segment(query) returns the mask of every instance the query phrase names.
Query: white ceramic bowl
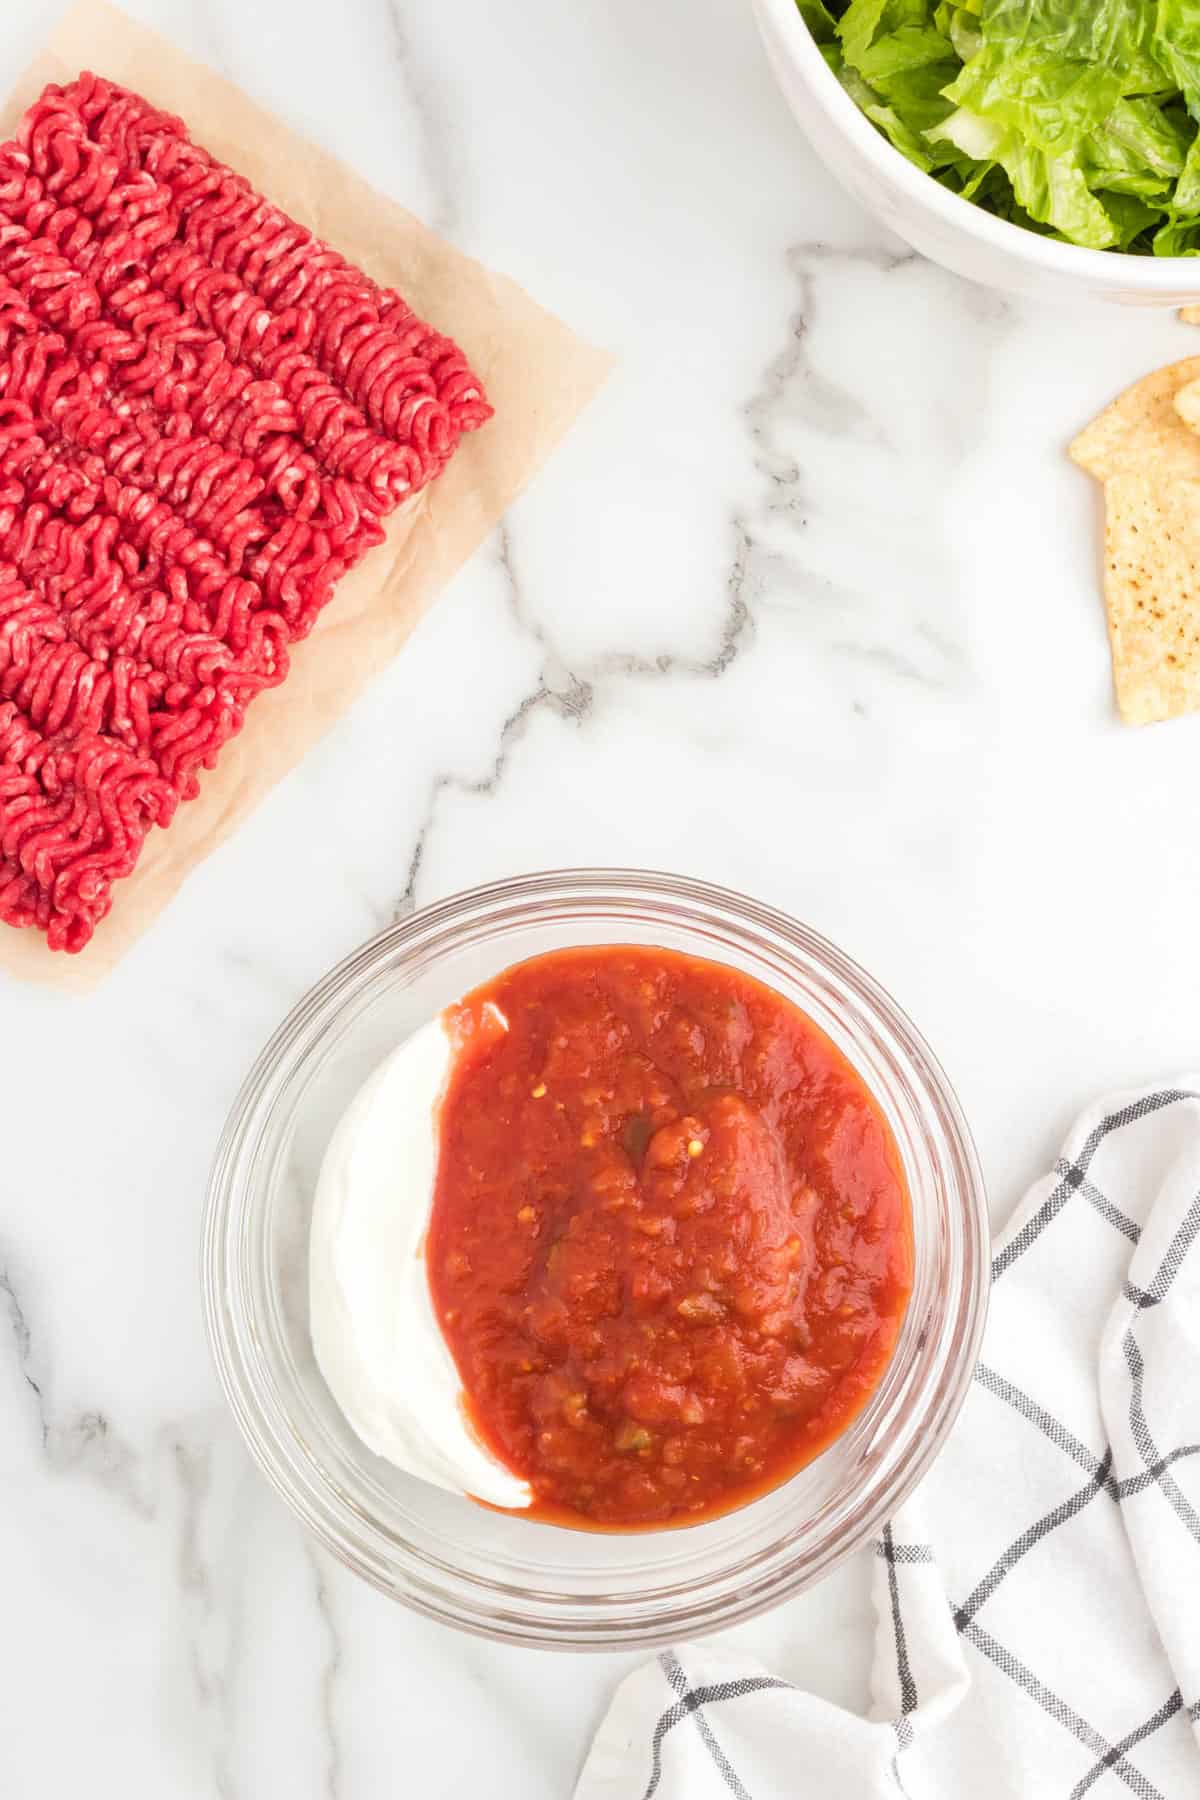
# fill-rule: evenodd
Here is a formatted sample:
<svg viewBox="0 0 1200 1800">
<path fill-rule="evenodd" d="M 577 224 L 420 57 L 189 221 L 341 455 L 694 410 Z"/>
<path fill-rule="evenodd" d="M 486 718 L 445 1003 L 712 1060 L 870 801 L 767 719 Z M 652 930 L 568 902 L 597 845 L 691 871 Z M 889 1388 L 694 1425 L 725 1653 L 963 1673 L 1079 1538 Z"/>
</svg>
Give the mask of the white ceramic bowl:
<svg viewBox="0 0 1200 1800">
<path fill-rule="evenodd" d="M 964 200 L 907 161 L 865 118 L 829 69 L 793 0 L 752 0 L 762 36 L 783 94 L 821 160 L 866 209 L 924 255 L 977 282 L 1036 298 L 1072 302 L 1088 298 L 1128 305 L 1163 307 L 1200 301 L 1200 258 L 1159 258 L 1085 249 L 1053 240 L 998 218 Z"/>
</svg>

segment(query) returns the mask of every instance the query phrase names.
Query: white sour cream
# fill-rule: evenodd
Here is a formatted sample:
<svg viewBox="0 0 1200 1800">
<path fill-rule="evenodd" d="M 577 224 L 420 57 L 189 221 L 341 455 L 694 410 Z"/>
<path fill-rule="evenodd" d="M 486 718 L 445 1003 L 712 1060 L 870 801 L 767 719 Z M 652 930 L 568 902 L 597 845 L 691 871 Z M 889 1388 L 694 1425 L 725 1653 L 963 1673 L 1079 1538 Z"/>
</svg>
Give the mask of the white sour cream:
<svg viewBox="0 0 1200 1800">
<path fill-rule="evenodd" d="M 309 1271 L 311 1333 L 318 1364 L 334 1397 L 356 1434 L 376 1454 L 429 1483 L 510 1509 L 529 1506 L 530 1486 L 493 1456 L 476 1435 L 465 1412 L 462 1382 L 433 1310 L 424 1254 L 424 1240 L 432 1206 L 438 1155 L 438 1114 L 456 1051 L 441 1016 L 417 1031 L 384 1061 L 361 1088 L 337 1126 L 322 1164 L 312 1218 Z M 494 1024 L 507 1031 L 507 1020 L 488 1002 Z"/>
</svg>

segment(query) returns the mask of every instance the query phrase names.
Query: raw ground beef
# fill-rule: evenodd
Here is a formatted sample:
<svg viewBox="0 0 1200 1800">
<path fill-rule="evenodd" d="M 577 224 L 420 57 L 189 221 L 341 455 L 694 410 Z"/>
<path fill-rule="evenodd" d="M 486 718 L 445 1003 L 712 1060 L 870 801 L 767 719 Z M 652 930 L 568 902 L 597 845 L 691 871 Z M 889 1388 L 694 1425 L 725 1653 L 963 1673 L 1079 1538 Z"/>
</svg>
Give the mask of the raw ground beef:
<svg viewBox="0 0 1200 1800">
<path fill-rule="evenodd" d="M 0 922 L 42 929 L 52 949 L 81 950 L 111 905 L 112 882 L 132 871 L 149 828 L 166 824 L 241 725 L 252 697 L 286 677 L 289 647 L 309 631 L 341 575 L 382 538 L 381 520 L 441 472 L 462 434 L 491 416 L 479 383 L 457 346 L 417 318 L 397 291 L 382 289 L 191 141 L 184 125 L 127 90 L 85 73 L 67 87 L 49 86 L 0 152 Z"/>
</svg>

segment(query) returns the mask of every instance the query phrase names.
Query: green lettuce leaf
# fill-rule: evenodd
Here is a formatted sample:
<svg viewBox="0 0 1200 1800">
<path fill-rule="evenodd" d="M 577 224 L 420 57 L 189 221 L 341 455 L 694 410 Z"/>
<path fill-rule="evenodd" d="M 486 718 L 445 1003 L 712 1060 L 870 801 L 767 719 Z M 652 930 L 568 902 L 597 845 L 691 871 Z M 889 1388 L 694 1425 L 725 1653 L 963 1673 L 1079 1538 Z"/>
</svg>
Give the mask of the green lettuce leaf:
<svg viewBox="0 0 1200 1800">
<path fill-rule="evenodd" d="M 799 11 L 815 40 L 822 45 L 833 42 L 836 36 L 836 23 L 834 17 L 828 10 L 821 0 L 796 0 Z"/>
<path fill-rule="evenodd" d="M 1114 193 L 1105 196 L 1105 209 L 1116 231 L 1115 247 L 1123 250 L 1149 227 L 1156 225 L 1161 216 L 1157 208 L 1130 194 Z"/>
<path fill-rule="evenodd" d="M 1137 171 L 1141 170 L 1165 178 L 1178 177 L 1185 168 L 1192 135 L 1177 114 L 1163 109 L 1148 99 L 1121 99 L 1109 112 L 1096 135 L 1096 161 Z"/>
<path fill-rule="evenodd" d="M 953 79 L 955 65 L 952 45 L 938 30 L 927 27 L 907 26 L 877 39 L 863 54 L 857 65 L 858 72 L 875 87 L 897 75 L 932 66 L 945 67 L 947 72 L 943 79 L 943 84 Z"/>
<path fill-rule="evenodd" d="M 930 23 L 933 9 L 927 0 L 850 0 L 850 4 L 844 9 L 837 27 L 846 61 L 861 73 L 863 58 L 878 37 L 890 35 L 906 27 L 919 28 Z"/>
<path fill-rule="evenodd" d="M 966 62 L 981 48 L 983 41 L 979 17 L 979 8 L 961 4 L 952 4 L 950 0 L 942 0 L 935 11 L 934 19 L 937 28 L 941 34 L 949 39 L 953 51 L 959 62 Z"/>
<path fill-rule="evenodd" d="M 1180 219 L 1170 221 L 1159 228 L 1152 241 L 1153 254 L 1162 256 L 1188 256 L 1200 254 L 1200 221 Z"/>
<path fill-rule="evenodd" d="M 908 160 L 927 172 L 933 168 L 934 154 L 922 131 L 912 125 L 874 91 L 853 68 L 845 67 L 839 71 L 839 80 L 860 109 Z"/>
<path fill-rule="evenodd" d="M 1193 0 L 1162 0 L 1161 10 L 1167 26 L 1152 39 L 1156 57 L 1183 95 L 1193 116 L 1200 118 L 1200 6 Z"/>
<path fill-rule="evenodd" d="M 1033 146 L 1049 153 L 1075 150 L 1086 135 L 1101 125 L 1122 95 L 1120 74 L 1104 65 L 1048 57 L 1029 49 L 1007 50 L 986 45 L 963 68 L 946 95 L 959 106 L 1001 128 L 1014 131 Z"/>
<path fill-rule="evenodd" d="M 1173 218 L 1186 217 L 1190 218 L 1200 215 L 1200 135 L 1191 144 L 1180 176 L 1175 186 L 1171 201 L 1171 211 Z"/>
<path fill-rule="evenodd" d="M 1095 65 L 1115 72 L 1122 80 L 1124 93 L 1154 93 L 1175 86 L 1158 55 L 1157 21 L 1160 9 L 1180 15 L 1199 14 L 1192 0 L 984 0 L 982 16 L 985 44 L 1010 54 L 1025 50 L 1047 60 Z"/>
<path fill-rule="evenodd" d="M 1200 0 L 796 0 L 831 67 L 859 107 L 902 154 L 941 183 L 1003 219 L 1089 247 L 1168 255 L 1200 255 Z"/>
<path fill-rule="evenodd" d="M 1102 201 L 1091 192 L 1078 153 L 1072 150 L 1050 153 L 1021 134 L 965 109 L 959 109 L 929 135 L 950 141 L 972 159 L 998 163 L 1009 176 L 1017 202 L 1034 219 L 1077 244 L 1098 249 L 1110 248 L 1119 242 L 1119 230 Z"/>
</svg>

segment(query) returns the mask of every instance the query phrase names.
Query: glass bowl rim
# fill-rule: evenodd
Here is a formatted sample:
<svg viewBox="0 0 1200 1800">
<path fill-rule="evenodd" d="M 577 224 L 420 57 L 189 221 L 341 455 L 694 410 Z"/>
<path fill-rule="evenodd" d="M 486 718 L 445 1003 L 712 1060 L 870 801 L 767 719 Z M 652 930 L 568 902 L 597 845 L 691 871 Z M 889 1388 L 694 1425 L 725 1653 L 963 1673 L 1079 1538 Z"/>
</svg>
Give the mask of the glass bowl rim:
<svg viewBox="0 0 1200 1800">
<path fill-rule="evenodd" d="M 232 1104 L 213 1163 L 202 1230 L 202 1294 L 207 1338 L 222 1391 L 257 1466 L 294 1514 L 338 1560 L 389 1597 L 439 1621 L 482 1637 L 526 1646 L 601 1650 L 650 1647 L 693 1633 L 723 1629 L 757 1615 L 820 1579 L 875 1536 L 903 1503 L 939 1453 L 970 1386 L 986 1318 L 990 1271 L 990 1240 L 986 1193 L 975 1145 L 952 1086 L 923 1037 L 886 990 L 855 961 L 822 935 L 779 909 L 714 883 L 667 872 L 627 868 L 579 867 L 532 872 L 474 886 L 416 909 L 370 938 L 333 967 L 293 1006 L 255 1060 Z M 256 1337 L 252 1319 L 235 1316 L 227 1270 L 238 1225 L 251 1214 L 255 1192 L 244 1178 L 290 1081 L 319 1047 L 328 1028 L 388 970 L 399 954 L 432 940 L 432 957 L 464 945 L 471 924 L 522 906 L 516 924 L 536 927 L 538 905 L 640 901 L 653 908 L 681 907 L 680 926 L 695 929 L 695 913 L 711 916 L 754 946 L 755 934 L 840 983 L 897 1038 L 910 1069 L 937 1107 L 949 1160 L 956 1165 L 965 1263 L 949 1327 L 953 1364 L 940 1370 L 932 1415 L 872 1504 L 813 1558 L 796 1553 L 784 1568 L 735 1593 L 651 1619 L 598 1619 L 595 1630 L 511 1611 L 511 1588 L 493 1583 L 494 1603 L 466 1606 L 437 1581 L 437 1566 L 380 1568 L 378 1555 L 349 1540 L 364 1523 L 347 1501 L 322 1509 L 297 1480 L 297 1458 L 270 1419 L 244 1339 Z"/>
</svg>

